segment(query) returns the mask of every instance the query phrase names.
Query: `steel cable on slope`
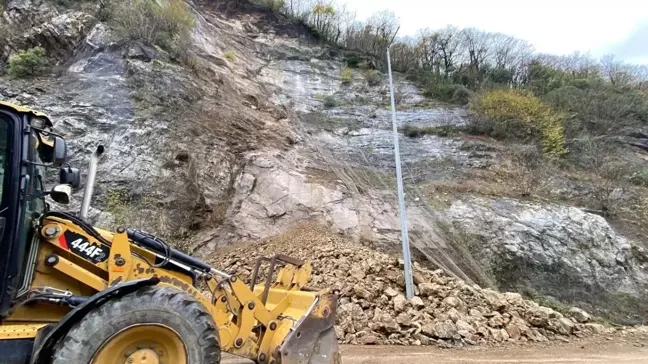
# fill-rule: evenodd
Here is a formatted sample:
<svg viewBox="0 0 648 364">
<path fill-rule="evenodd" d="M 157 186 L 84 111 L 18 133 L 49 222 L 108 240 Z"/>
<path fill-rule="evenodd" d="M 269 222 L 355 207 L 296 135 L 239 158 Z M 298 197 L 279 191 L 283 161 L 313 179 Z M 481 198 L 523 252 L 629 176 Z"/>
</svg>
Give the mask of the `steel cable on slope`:
<svg viewBox="0 0 648 364">
<path fill-rule="evenodd" d="M 442 247 L 437 245 L 431 233 L 422 238 L 430 243 L 455 270 L 454 271 L 432 257 L 423 249 L 419 246 L 416 247 L 430 260 L 434 262 L 441 267 L 447 272 L 468 281 L 472 281 L 458 265 L 451 256 L 447 254 L 448 248 L 454 250 L 463 261 L 467 263 L 465 268 L 469 269 L 472 273 L 474 277 L 478 277 L 480 281 L 493 287 L 493 284 L 483 271 L 482 267 L 476 262 L 468 250 L 462 244 L 457 244 L 453 241 L 450 243 L 443 233 L 436 231 L 433 233 L 443 239 L 446 243 L 447 247 Z M 440 220 L 435 211 L 431 209 L 430 205 L 424 193 L 422 193 L 416 183 L 414 182 L 412 187 L 408 186 L 404 175 L 403 180 L 406 196 L 411 195 L 424 203 L 418 204 L 427 218 L 427 220 L 432 222 L 434 227 L 438 228 L 438 221 Z M 416 177 L 407 163 L 403 163 L 412 181 L 416 181 Z M 372 131 L 370 141 L 373 150 L 374 133 L 375 123 L 375 118 L 372 124 Z M 444 115 L 443 125 L 450 125 L 451 121 L 449 116 Z M 363 159 L 370 165 L 372 165 L 362 150 L 360 149 Z M 390 187 L 383 181 L 381 176 L 377 175 L 384 187 Z M 416 230 L 412 235 L 420 235 L 420 231 Z M 417 245 L 418 241 L 415 239 L 410 239 Z M 385 189 L 393 190 L 393 187 Z M 398 196 L 394 193 L 396 199 Z M 452 274 L 454 272 L 459 274 Z"/>
<path fill-rule="evenodd" d="M 447 255 L 444 248 L 437 245 L 434 238 L 431 233 L 427 233 L 422 239 L 418 230 L 411 235 L 417 235 L 423 240 L 430 242 L 433 247 L 449 262 L 454 269 L 449 268 L 446 264 L 428 253 L 425 248 L 429 248 L 429 246 L 421 247 L 417 239 L 410 239 L 421 254 L 425 255 L 427 259 L 442 269 L 448 274 L 457 278 L 463 279 L 466 281 L 473 282 L 454 261 L 451 257 Z M 382 185 L 384 191 L 393 191 L 394 187 L 385 182 L 379 172 L 375 175 Z M 373 145 L 375 133 L 375 120 L 372 124 L 369 142 L 373 149 L 375 149 Z M 361 147 L 357 148 L 368 167 L 372 167 L 372 163 L 369 160 Z M 428 217 L 431 221 L 435 222 L 437 217 L 430 215 Z M 367 178 L 366 180 L 371 187 L 376 187 L 369 181 L 372 179 Z M 396 201 L 398 198 L 397 194 L 392 192 L 392 196 Z M 346 167 L 349 167 L 349 164 L 343 161 Z M 347 140 L 347 145 L 348 147 L 351 141 Z M 369 176 L 368 172 L 364 171 L 365 175 Z M 347 168 L 352 172 L 353 168 Z"/>
<path fill-rule="evenodd" d="M 365 207 L 367 212 L 374 210 L 367 205 L 360 196 L 361 194 L 358 188 L 358 184 L 363 179 L 354 171 L 358 170 L 343 160 L 334 158 L 328 151 L 320 147 L 318 142 L 307 133 L 305 133 L 310 145 L 314 147 L 325 162 L 345 184 L 349 190 L 356 193 L 359 198 L 353 199 L 359 202 Z M 414 240 L 416 247 L 421 254 L 425 255 L 427 259 L 450 275 L 457 278 L 463 279 L 468 282 L 473 282 L 445 252 L 443 247 L 436 245 L 435 240 L 428 231 L 422 240 L 432 242 L 431 246 L 434 246 L 455 269 L 448 267 L 444 262 L 429 254 L 424 247 L 419 244 L 417 239 Z M 364 190 L 368 192 L 377 187 L 372 181 L 367 171 L 361 169 L 365 176 Z M 384 181 L 383 177 L 379 173 L 375 175 L 380 183 L 383 191 L 393 191 L 393 187 Z M 366 163 L 371 167 L 371 163 L 360 147 L 359 149 L 360 153 Z M 397 201 L 397 193 L 390 192 L 392 198 Z M 342 169 L 336 166 L 342 164 Z M 301 119 L 297 118 L 301 124 Z M 373 132 L 371 140 L 373 141 Z"/>
<path fill-rule="evenodd" d="M 423 232 L 423 236 L 420 236 L 421 232 L 414 230 L 412 235 L 419 235 L 420 238 L 429 244 L 424 247 L 421 246 L 418 239 L 409 239 L 414 244 L 421 254 L 425 255 L 429 260 L 450 275 L 464 280 L 471 283 L 472 281 L 445 251 L 445 248 L 438 245 L 431 233 L 424 230 Z M 433 248 L 435 248 L 450 265 L 453 269 L 438 259 L 427 252 L 425 248 L 429 247 L 430 244 Z M 379 174 L 376 176 L 386 190 L 393 190 L 393 188 L 386 183 L 381 175 Z M 418 194 L 412 193 L 410 188 L 404 184 L 406 195 L 412 195 L 417 196 Z M 360 147 L 360 153 L 367 164 L 371 163 Z M 437 217 L 430 215 L 428 215 L 429 220 L 436 226 Z M 398 196 L 396 192 L 392 192 L 392 197 L 397 200 Z"/>
<path fill-rule="evenodd" d="M 467 249 L 459 244 L 452 244 L 451 247 L 459 252 L 462 259 L 466 259 L 468 260 L 466 268 L 470 269 L 475 277 L 479 277 L 480 283 L 488 284 L 489 287 L 495 287 L 495 285 L 487 275 L 483 271 L 481 266 L 473 257 Z M 430 208 L 430 204 L 427 200 L 424 193 L 422 193 L 417 185 L 413 183 L 413 188 L 415 191 L 418 198 L 423 201 L 422 207 L 424 212 L 437 222 L 439 219 L 435 211 Z M 407 164 L 404 164 L 409 174 L 413 174 L 411 170 Z"/>
</svg>

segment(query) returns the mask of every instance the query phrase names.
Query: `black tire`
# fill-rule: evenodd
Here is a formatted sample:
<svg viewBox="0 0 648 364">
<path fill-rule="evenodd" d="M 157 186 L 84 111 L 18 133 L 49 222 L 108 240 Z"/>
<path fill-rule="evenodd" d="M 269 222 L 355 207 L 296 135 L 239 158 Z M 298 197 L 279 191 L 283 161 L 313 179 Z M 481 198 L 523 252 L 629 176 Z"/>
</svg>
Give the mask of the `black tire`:
<svg viewBox="0 0 648 364">
<path fill-rule="evenodd" d="M 203 305 L 186 293 L 169 287 L 147 287 L 118 299 L 108 302 L 91 312 L 72 328 L 62 340 L 58 343 L 53 356 L 52 364 L 77 364 L 90 363 L 93 357 L 106 341 L 124 329 L 133 325 L 146 323 L 163 325 L 174 330 L 184 342 L 189 364 L 219 364 L 221 356 L 218 331 L 212 317 Z"/>
</svg>

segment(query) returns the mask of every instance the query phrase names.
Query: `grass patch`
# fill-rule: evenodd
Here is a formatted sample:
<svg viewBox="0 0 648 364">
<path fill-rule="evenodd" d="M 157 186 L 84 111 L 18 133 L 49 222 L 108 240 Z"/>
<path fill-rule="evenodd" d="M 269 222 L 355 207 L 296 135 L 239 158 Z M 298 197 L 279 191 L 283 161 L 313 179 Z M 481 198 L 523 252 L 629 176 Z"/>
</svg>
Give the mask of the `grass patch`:
<svg viewBox="0 0 648 364">
<path fill-rule="evenodd" d="M 185 48 L 190 31 L 195 28 L 196 23 L 184 0 L 169 0 L 163 4 L 149 0 L 133 0 L 131 1 L 114 1 L 108 5 L 105 16 L 107 20 L 118 36 L 124 39 L 137 40 L 150 45 L 156 45 L 167 51 L 177 53 L 179 48 Z"/>
<path fill-rule="evenodd" d="M 353 80 L 354 77 L 353 72 L 350 67 L 345 67 L 340 73 L 340 78 L 343 84 L 350 84 Z"/>
<path fill-rule="evenodd" d="M 326 95 L 322 100 L 325 108 L 333 108 L 339 105 L 338 101 L 336 100 L 334 96 L 330 95 Z"/>
<path fill-rule="evenodd" d="M 237 56 L 235 52 L 231 50 L 224 53 L 224 58 L 231 63 L 236 63 L 237 59 Z"/>
<path fill-rule="evenodd" d="M 332 132 L 341 128 L 347 128 L 350 130 L 358 130 L 362 124 L 352 120 L 333 117 L 323 113 L 310 113 L 308 114 L 301 114 L 300 119 L 305 123 L 316 127 L 320 129 Z"/>
<path fill-rule="evenodd" d="M 382 80 L 381 76 L 377 71 L 373 70 L 370 69 L 363 72 L 363 75 L 365 79 L 370 86 L 376 86 L 380 84 Z"/>
<path fill-rule="evenodd" d="M 418 138 L 427 135 L 435 135 L 443 137 L 455 136 L 461 134 L 463 128 L 459 126 L 453 125 L 427 126 L 419 126 L 408 124 L 406 124 L 400 128 L 400 132 L 401 132 L 406 136 L 412 138 Z"/>
</svg>

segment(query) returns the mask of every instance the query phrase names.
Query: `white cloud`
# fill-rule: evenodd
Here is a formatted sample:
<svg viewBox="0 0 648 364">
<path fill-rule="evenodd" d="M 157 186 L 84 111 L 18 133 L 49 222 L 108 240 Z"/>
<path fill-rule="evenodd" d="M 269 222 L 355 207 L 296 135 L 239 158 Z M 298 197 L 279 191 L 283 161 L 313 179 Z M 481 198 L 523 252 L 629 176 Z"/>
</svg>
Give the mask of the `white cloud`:
<svg viewBox="0 0 648 364">
<path fill-rule="evenodd" d="M 422 0 L 339 0 L 347 3 L 350 9 L 356 9 L 359 18 L 363 19 L 380 10 L 391 9 L 399 16 L 402 27 L 401 35 L 414 35 L 418 29 L 428 27 L 437 29 L 449 24 L 461 27 L 474 27 L 492 32 L 501 32 L 527 40 L 533 44 L 537 51 L 558 54 L 568 54 L 576 51 L 589 52 L 598 57 L 611 49 L 611 45 L 623 42 L 639 24 L 648 19 L 648 5 L 645 1 L 617 0 L 603 3 L 590 0 L 546 0 L 524 5 L 522 1 L 504 0 L 466 0 L 443 3 L 438 1 Z M 632 57 L 621 57 L 628 60 Z"/>
</svg>

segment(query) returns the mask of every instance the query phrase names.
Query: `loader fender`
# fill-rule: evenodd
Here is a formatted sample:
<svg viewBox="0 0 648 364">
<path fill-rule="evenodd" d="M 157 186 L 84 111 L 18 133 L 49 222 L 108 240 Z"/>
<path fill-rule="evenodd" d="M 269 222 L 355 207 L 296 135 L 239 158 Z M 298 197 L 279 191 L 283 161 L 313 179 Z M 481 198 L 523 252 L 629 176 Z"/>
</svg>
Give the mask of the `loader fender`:
<svg viewBox="0 0 648 364">
<path fill-rule="evenodd" d="M 136 291 L 141 288 L 158 284 L 160 280 L 156 277 L 134 280 L 115 285 L 92 296 L 88 300 L 71 311 L 58 322 L 55 326 L 48 330 L 43 330 L 43 337 L 37 337 L 35 343 L 30 364 L 46 364 L 50 363 L 54 347 L 59 340 L 78 322 L 82 319 L 91 311 L 99 307 L 112 299 L 119 298 Z"/>
</svg>

